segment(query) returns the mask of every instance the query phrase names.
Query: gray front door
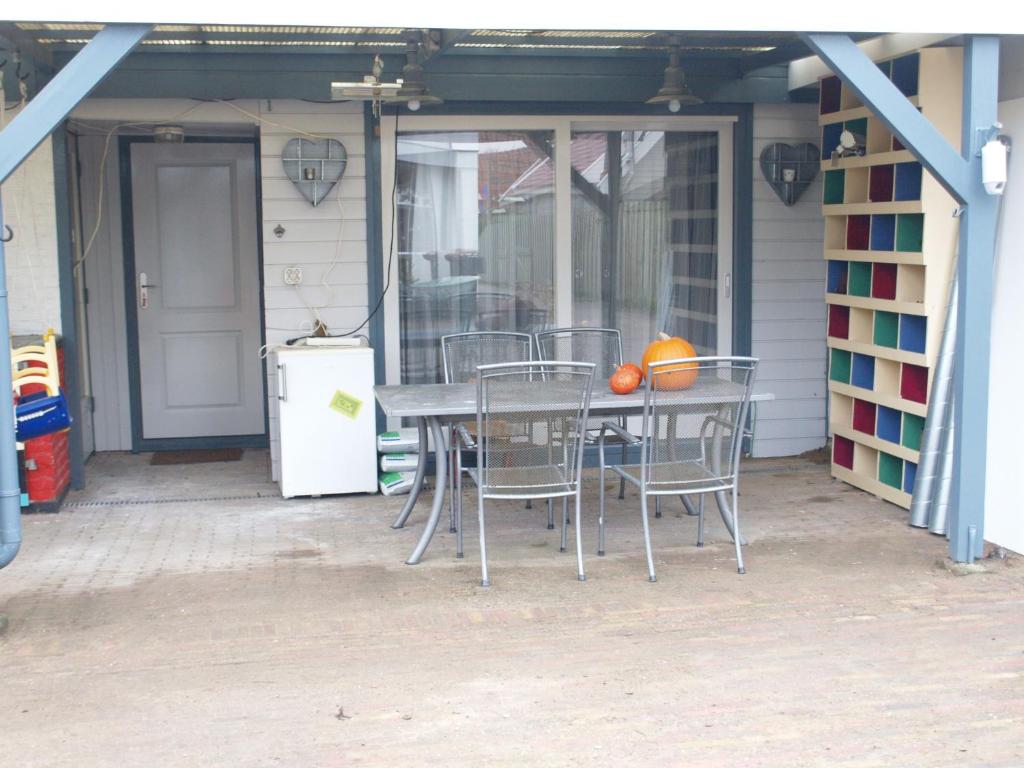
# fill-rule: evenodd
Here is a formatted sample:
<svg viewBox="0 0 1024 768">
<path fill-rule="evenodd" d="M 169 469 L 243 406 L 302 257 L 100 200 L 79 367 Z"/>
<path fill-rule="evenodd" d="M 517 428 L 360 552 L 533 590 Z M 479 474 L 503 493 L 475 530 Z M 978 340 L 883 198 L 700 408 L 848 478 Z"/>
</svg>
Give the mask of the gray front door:
<svg viewBox="0 0 1024 768">
<path fill-rule="evenodd" d="M 139 383 L 143 439 L 201 438 L 263 434 L 264 430 L 264 400 L 260 354 L 260 292 L 254 149 L 249 143 L 190 143 L 178 144 L 132 143 L 131 148 L 132 200 L 134 235 L 134 296 L 138 321 Z"/>
</svg>

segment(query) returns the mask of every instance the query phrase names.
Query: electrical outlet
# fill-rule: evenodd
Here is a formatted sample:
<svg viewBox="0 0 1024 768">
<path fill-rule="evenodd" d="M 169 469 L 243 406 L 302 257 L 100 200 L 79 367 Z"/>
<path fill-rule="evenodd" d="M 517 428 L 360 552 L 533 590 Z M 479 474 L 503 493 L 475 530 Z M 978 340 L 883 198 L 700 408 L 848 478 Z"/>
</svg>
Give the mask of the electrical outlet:
<svg viewBox="0 0 1024 768">
<path fill-rule="evenodd" d="M 303 277 L 301 267 L 296 265 L 284 267 L 283 274 L 283 280 L 286 285 L 292 285 L 294 286 L 301 285 Z"/>
</svg>

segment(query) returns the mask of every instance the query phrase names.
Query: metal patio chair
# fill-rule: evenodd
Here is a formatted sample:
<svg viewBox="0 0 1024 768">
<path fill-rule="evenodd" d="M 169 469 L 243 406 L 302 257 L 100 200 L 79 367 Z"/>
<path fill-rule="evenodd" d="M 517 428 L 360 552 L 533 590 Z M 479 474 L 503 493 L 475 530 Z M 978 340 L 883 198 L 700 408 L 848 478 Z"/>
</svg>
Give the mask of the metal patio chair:
<svg viewBox="0 0 1024 768">
<path fill-rule="evenodd" d="M 495 331 L 474 331 L 441 336 L 441 349 L 445 383 L 473 383 L 476 379 L 478 366 L 510 362 L 530 362 L 533 358 L 533 346 L 532 337 L 526 333 Z M 449 494 L 450 532 L 455 532 L 455 506 L 461 504 L 461 497 L 456 496 L 455 471 L 449 471 Z M 455 423 L 449 425 L 448 432 L 449 437 L 448 450 L 449 468 L 455 467 L 457 444 L 455 437 Z"/>
<path fill-rule="evenodd" d="M 595 365 L 586 363 L 555 361 L 484 365 L 478 368 L 476 436 L 468 436 L 464 424 L 456 426 L 460 439 L 474 441 L 478 465 L 467 472 L 477 485 L 482 586 L 489 586 L 486 547 L 485 501 L 499 499 L 574 499 L 578 579 L 585 580 L 580 519 L 581 499 L 582 445 Z M 459 504 L 456 508 L 457 547 L 461 556 L 463 535 L 462 510 Z M 568 515 L 563 513 L 560 550 L 566 551 Z M 456 458 L 457 494 L 461 495 L 461 451 L 456 451 Z"/>
<path fill-rule="evenodd" d="M 680 496 L 689 509 L 688 496 L 699 495 L 697 546 L 704 546 L 704 494 L 731 492 L 732 531 L 739 574 L 745 572 L 741 548 L 737 501 L 739 463 L 757 360 L 749 357 L 704 357 L 651 364 L 646 384 L 642 434 L 638 440 L 613 422 L 605 422 L 599 442 L 599 556 L 605 553 L 605 508 L 604 475 L 607 468 L 639 488 L 646 553 L 650 581 L 656 581 L 648 517 L 648 498 L 669 495 Z M 605 457 L 606 435 L 614 432 L 620 439 L 637 442 L 641 447 L 640 465 L 615 465 L 606 468 Z M 667 389 L 680 375 L 677 365 L 685 362 L 696 376 L 694 383 L 685 389 Z"/>
<path fill-rule="evenodd" d="M 568 360 L 595 363 L 595 379 L 606 381 L 623 362 L 623 357 L 620 330 L 610 328 L 568 327 L 534 333 L 539 360 Z M 586 441 L 587 445 L 597 445 L 604 419 L 592 418 L 587 426 Z M 621 463 L 626 464 L 628 443 L 620 438 L 617 433 L 610 433 L 607 438 L 622 444 Z M 626 479 L 620 477 L 619 500 L 624 497 Z M 617 420 L 624 431 L 627 426 L 626 417 L 622 416 Z"/>
</svg>

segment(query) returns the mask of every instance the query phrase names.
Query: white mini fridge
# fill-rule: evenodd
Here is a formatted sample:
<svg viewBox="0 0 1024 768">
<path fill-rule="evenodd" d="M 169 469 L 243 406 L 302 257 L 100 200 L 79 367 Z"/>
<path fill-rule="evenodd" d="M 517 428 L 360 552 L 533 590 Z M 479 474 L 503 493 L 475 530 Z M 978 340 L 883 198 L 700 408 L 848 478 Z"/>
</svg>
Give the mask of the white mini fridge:
<svg viewBox="0 0 1024 768">
<path fill-rule="evenodd" d="M 296 346 L 275 349 L 275 361 L 277 372 L 280 443 L 280 484 L 283 497 L 354 493 L 372 493 L 377 491 L 374 383 L 374 351 L 368 347 Z"/>
</svg>

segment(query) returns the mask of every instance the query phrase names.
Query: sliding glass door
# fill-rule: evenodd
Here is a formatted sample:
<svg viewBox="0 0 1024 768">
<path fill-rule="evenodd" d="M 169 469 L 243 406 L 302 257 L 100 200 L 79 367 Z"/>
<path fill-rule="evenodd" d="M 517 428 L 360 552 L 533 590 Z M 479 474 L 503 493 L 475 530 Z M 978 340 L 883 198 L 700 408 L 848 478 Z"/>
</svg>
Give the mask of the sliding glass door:
<svg viewBox="0 0 1024 768">
<path fill-rule="evenodd" d="M 638 119 L 576 120 L 567 117 L 495 118 L 405 117 L 397 131 L 385 120 L 382 146 L 395 148 L 384 160 L 384 178 L 395 184 L 384 183 L 385 257 L 392 265 L 392 290 L 386 298 L 388 382 L 443 382 L 439 339 L 446 334 L 473 330 L 534 331 L 571 325 L 620 328 L 626 358 L 638 361 L 647 343 L 661 331 L 687 338 L 700 354 L 728 354 L 731 350 L 732 125 L 723 119 L 679 118 L 638 123 Z"/>
</svg>

